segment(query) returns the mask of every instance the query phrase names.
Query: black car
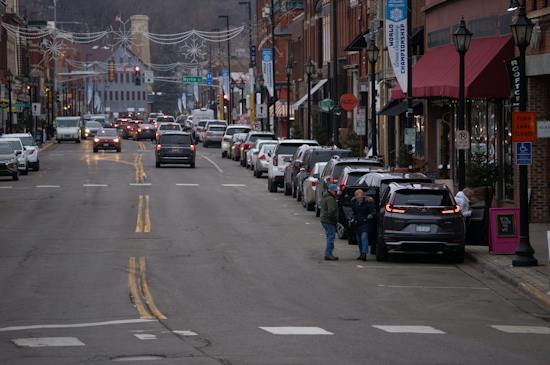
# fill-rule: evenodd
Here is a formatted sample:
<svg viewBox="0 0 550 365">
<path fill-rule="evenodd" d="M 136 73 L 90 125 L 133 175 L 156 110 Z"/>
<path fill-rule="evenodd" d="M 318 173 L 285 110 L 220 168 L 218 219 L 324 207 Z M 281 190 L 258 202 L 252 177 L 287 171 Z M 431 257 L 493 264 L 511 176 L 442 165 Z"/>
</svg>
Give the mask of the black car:
<svg viewBox="0 0 550 365">
<path fill-rule="evenodd" d="M 141 123 L 143 124 L 138 124 L 134 130 L 133 131 L 133 138 L 135 141 L 143 139 L 155 140 L 155 130 L 153 124 Z"/>
<path fill-rule="evenodd" d="M 378 220 L 378 236 L 376 244 L 376 257 L 378 261 L 387 261 L 389 251 L 410 251 L 435 253 L 442 252 L 452 257 L 455 262 L 463 262 L 465 253 L 465 225 L 463 216 L 449 189 L 444 184 L 422 183 L 391 183 L 382 197 Z"/>
<path fill-rule="evenodd" d="M 8 176 L 12 178 L 12 180 L 19 180 L 19 173 L 16 153 L 12 147 L 9 143 L 0 143 L 0 176 Z"/>
<path fill-rule="evenodd" d="M 159 136 L 159 139 L 155 149 L 156 159 L 156 168 L 161 167 L 162 164 L 188 164 L 191 168 L 195 168 L 195 162 L 196 150 L 194 142 L 190 133 L 180 132 L 165 132 Z"/>
</svg>

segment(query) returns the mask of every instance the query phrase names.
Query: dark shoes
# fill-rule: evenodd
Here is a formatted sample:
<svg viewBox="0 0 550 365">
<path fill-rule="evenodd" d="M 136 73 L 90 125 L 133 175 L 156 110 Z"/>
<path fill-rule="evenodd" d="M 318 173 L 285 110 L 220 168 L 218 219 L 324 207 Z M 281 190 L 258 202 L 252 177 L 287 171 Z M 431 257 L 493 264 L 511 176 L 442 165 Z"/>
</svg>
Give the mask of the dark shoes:
<svg viewBox="0 0 550 365">
<path fill-rule="evenodd" d="M 335 261 L 339 260 L 339 258 L 335 256 L 325 256 L 324 260 L 325 259 L 327 261 Z"/>
<path fill-rule="evenodd" d="M 362 255 L 361 253 L 359 257 L 357 257 L 357 260 L 363 261 L 367 261 L 367 254 L 363 253 Z"/>
</svg>

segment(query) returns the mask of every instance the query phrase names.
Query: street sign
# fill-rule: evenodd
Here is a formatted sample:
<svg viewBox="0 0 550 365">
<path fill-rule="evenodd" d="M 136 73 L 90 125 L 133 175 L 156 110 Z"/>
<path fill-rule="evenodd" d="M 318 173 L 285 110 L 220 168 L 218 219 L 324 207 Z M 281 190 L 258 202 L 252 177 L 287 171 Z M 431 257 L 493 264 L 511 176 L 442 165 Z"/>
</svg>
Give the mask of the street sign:
<svg viewBox="0 0 550 365">
<path fill-rule="evenodd" d="M 464 130 L 458 130 L 456 133 L 456 137 L 455 141 L 456 149 L 461 150 L 469 150 L 470 148 L 470 136 L 468 131 Z"/>
<path fill-rule="evenodd" d="M 206 77 L 207 84 L 210 86 L 213 84 L 213 77 L 211 73 L 208 73 Z"/>
<path fill-rule="evenodd" d="M 415 145 L 416 139 L 416 132 L 415 128 L 405 128 L 404 144 L 409 145 Z"/>
<path fill-rule="evenodd" d="M 319 102 L 319 106 L 321 110 L 325 112 L 329 112 L 335 108 L 336 104 L 332 99 L 324 99 Z"/>
<path fill-rule="evenodd" d="M 252 45 L 251 47 L 250 45 L 250 54 L 251 66 L 254 67 L 256 66 L 257 62 L 257 57 L 256 46 Z"/>
<path fill-rule="evenodd" d="M 182 77 L 182 82 L 185 83 L 201 83 L 203 82 L 203 78 L 200 76 L 191 76 L 185 75 L 183 76 Z"/>
<path fill-rule="evenodd" d="M 366 135 L 366 124 L 365 117 L 366 109 L 364 108 L 357 108 L 355 118 L 355 127 L 354 125 L 355 132 L 358 136 L 362 136 Z"/>
<path fill-rule="evenodd" d="M 256 117 L 260 119 L 267 118 L 267 105 L 265 104 L 258 104 L 256 107 Z"/>
<path fill-rule="evenodd" d="M 146 84 L 153 84 L 154 82 L 154 72 L 152 71 L 143 71 L 144 80 Z"/>
<path fill-rule="evenodd" d="M 550 138 L 550 121 L 546 120 L 544 121 L 538 121 L 537 124 L 537 137 L 540 138 Z"/>
<path fill-rule="evenodd" d="M 41 112 L 41 104 L 39 103 L 32 103 L 32 115 L 33 117 L 37 117 L 40 116 Z"/>
<path fill-rule="evenodd" d="M 531 165 L 532 163 L 532 143 L 530 142 L 519 142 L 521 143 L 516 143 L 516 164 L 519 165 Z"/>
<path fill-rule="evenodd" d="M 512 142 L 535 142 L 537 137 L 536 113 L 532 112 L 512 112 Z"/>
<path fill-rule="evenodd" d="M 343 109 L 347 111 L 351 111 L 356 107 L 358 103 L 358 99 L 354 96 L 356 95 L 350 94 L 349 93 L 341 96 L 340 101 L 340 105 Z"/>
</svg>

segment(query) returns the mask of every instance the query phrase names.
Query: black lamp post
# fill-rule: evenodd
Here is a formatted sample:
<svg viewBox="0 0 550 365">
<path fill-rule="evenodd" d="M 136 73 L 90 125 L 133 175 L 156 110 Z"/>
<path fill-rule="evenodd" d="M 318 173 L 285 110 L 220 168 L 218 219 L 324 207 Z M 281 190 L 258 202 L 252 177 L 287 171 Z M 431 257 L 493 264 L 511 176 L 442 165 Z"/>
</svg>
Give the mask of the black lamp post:
<svg viewBox="0 0 550 365">
<path fill-rule="evenodd" d="M 28 107 L 29 115 L 29 125 L 31 125 L 32 127 L 33 132 L 33 136 L 36 136 L 36 130 L 34 124 L 33 126 L 32 108 L 32 101 L 33 103 L 32 94 L 32 84 L 29 78 L 29 83 L 26 87 L 29 99 L 29 109 Z"/>
<path fill-rule="evenodd" d="M 259 87 L 260 95 L 260 104 L 263 104 L 264 100 L 264 79 L 263 75 L 259 75 L 257 78 L 257 83 Z M 261 122 L 262 130 L 263 131 L 267 130 L 266 129 L 265 126 L 265 118 L 262 118 L 262 124 Z"/>
<path fill-rule="evenodd" d="M 307 76 L 307 90 L 308 88 L 307 97 L 307 138 L 311 140 L 311 127 L 312 123 L 311 106 L 311 76 L 315 70 L 315 66 L 312 61 L 311 57 L 310 57 L 305 65 L 305 69 Z"/>
<path fill-rule="evenodd" d="M 287 64 L 285 69 L 287 78 L 287 114 L 287 132 L 286 134 L 287 138 L 290 138 L 290 80 L 292 73 L 293 69 L 292 60 L 289 60 Z"/>
<path fill-rule="evenodd" d="M 516 256 L 512 262 L 513 266 L 536 266 L 538 263 L 534 255 L 534 251 L 530 243 L 529 232 L 528 176 L 528 169 L 526 165 L 519 165 L 519 172 L 520 225 L 520 242 L 515 252 Z M 527 111 L 527 80 L 525 72 L 526 56 L 526 49 L 530 43 L 534 25 L 526 14 L 525 4 L 523 3 L 519 8 L 519 13 L 515 22 L 511 26 L 515 43 L 519 50 L 520 84 L 520 91 L 519 112 Z"/>
<path fill-rule="evenodd" d="M 12 103 L 12 89 L 13 75 L 10 69 L 8 69 L 6 73 L 6 76 L 8 84 L 8 120 L 9 122 L 8 133 L 12 133 L 13 124 Z"/>
<path fill-rule="evenodd" d="M 465 55 L 469 48 L 471 39 L 473 35 L 466 27 L 464 18 L 462 18 L 459 26 L 453 35 L 454 46 L 459 54 L 460 61 L 459 72 L 459 98 L 458 121 L 458 130 L 461 131 L 465 129 Z M 461 148 L 458 152 L 458 188 L 461 192 L 465 187 L 466 183 L 465 166 L 465 150 Z"/>
<path fill-rule="evenodd" d="M 379 53 L 379 50 L 375 43 L 374 37 L 370 37 L 368 41 L 367 52 L 370 65 L 371 87 L 371 138 L 372 156 L 375 157 L 378 155 L 377 150 L 377 125 L 376 106 L 376 102 L 375 67 Z"/>
<path fill-rule="evenodd" d="M 227 43 L 227 58 L 228 76 L 231 83 L 231 56 L 230 43 L 230 39 L 228 36 Z M 227 116 L 227 121 L 228 125 L 231 124 L 232 115 L 233 101 L 232 89 L 229 94 L 229 104 Z M 229 16 L 225 15 L 221 15 L 217 17 L 226 20 L 226 29 L 228 33 L 229 31 Z M 231 88 L 231 85 L 228 86 Z"/>
</svg>

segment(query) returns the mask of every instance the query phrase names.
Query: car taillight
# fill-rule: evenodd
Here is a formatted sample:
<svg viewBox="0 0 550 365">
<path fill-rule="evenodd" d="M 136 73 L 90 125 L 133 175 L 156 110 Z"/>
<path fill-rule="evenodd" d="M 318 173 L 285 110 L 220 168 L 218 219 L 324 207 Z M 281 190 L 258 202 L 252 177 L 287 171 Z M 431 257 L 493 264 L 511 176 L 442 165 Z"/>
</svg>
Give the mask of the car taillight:
<svg viewBox="0 0 550 365">
<path fill-rule="evenodd" d="M 141 132 L 141 128 L 138 128 L 137 131 L 140 132 Z"/>
<path fill-rule="evenodd" d="M 131 126 L 129 125 L 128 124 L 127 129 L 131 129 Z"/>
<path fill-rule="evenodd" d="M 258 158 L 260 160 L 265 161 L 267 159 L 265 154 L 261 154 Z"/>
<path fill-rule="evenodd" d="M 317 180 L 312 180 L 311 182 L 311 186 L 314 187 L 318 186 L 317 185 Z"/>
<path fill-rule="evenodd" d="M 156 150 L 158 153 L 161 149 L 163 147 L 159 144 L 157 144 L 156 146 Z"/>
<path fill-rule="evenodd" d="M 452 209 L 444 210 L 443 209 L 442 214 L 454 214 L 459 213 L 461 209 L 459 205 L 457 205 Z"/>
<path fill-rule="evenodd" d="M 247 143 L 248 144 L 244 144 L 244 149 L 249 149 L 253 146 L 252 145 Z"/>
<path fill-rule="evenodd" d="M 395 213 L 403 214 L 407 211 L 404 209 L 402 209 L 396 208 L 389 204 L 386 204 L 385 208 L 386 212 Z"/>
<path fill-rule="evenodd" d="M 227 136 L 226 136 L 222 139 L 225 141 L 230 141 L 231 139 L 231 137 Z"/>
<path fill-rule="evenodd" d="M 276 155 L 274 155 L 272 161 L 273 159 L 273 166 L 278 166 L 278 156 Z"/>
<path fill-rule="evenodd" d="M 195 152 L 195 148 L 196 149 L 194 144 L 193 144 L 191 145 L 190 146 L 191 152 Z"/>
<path fill-rule="evenodd" d="M 94 142 L 97 143 L 100 141 L 99 138 L 94 138 Z"/>
<path fill-rule="evenodd" d="M 339 186 L 340 193 L 342 193 L 344 190 L 346 186 L 345 182 L 341 182 Z"/>
</svg>

